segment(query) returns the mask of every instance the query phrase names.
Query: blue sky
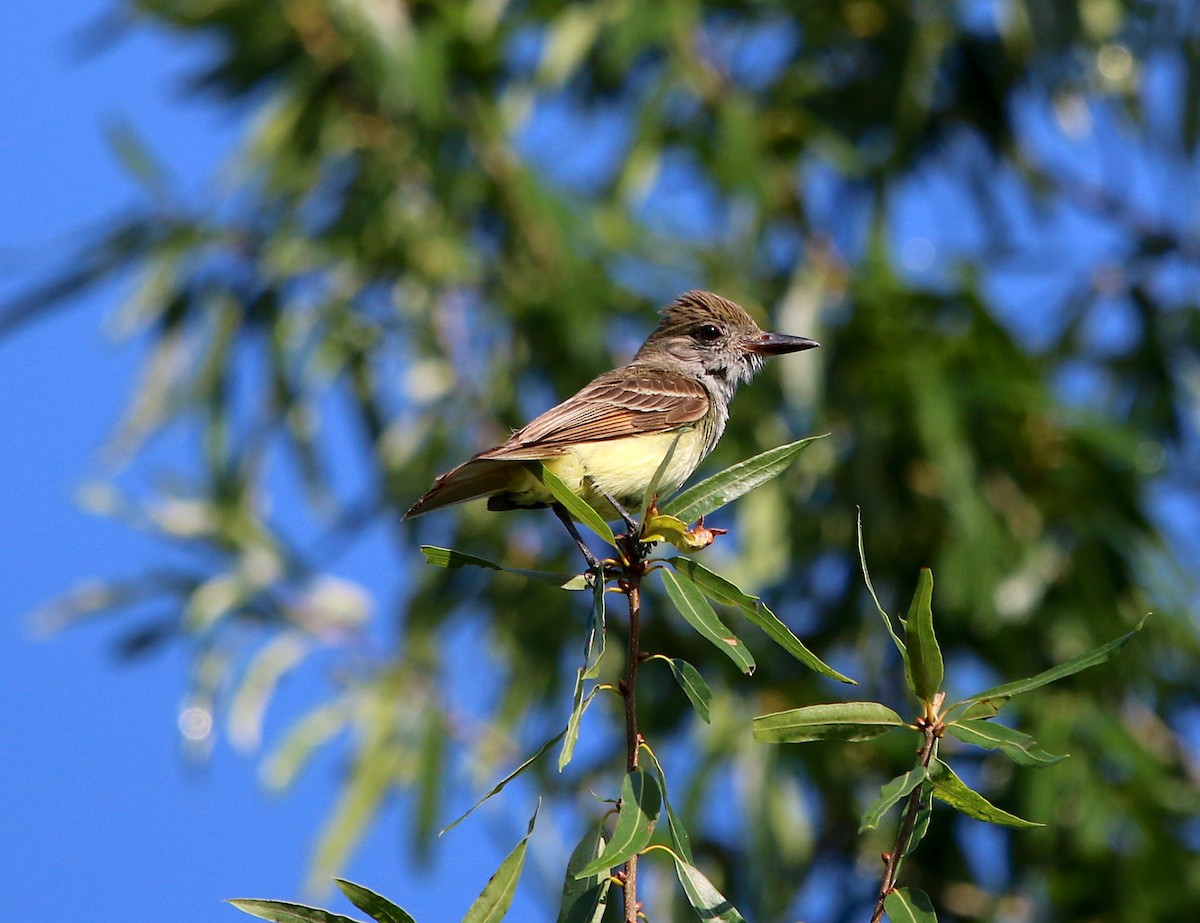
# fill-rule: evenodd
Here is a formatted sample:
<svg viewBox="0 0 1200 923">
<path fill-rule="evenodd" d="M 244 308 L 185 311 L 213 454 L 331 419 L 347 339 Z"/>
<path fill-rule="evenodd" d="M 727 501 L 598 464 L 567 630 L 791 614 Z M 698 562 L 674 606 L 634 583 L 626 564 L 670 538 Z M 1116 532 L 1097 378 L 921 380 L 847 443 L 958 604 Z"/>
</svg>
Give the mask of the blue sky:
<svg viewBox="0 0 1200 923">
<path fill-rule="evenodd" d="M 182 757 L 176 721 L 186 689 L 186 663 L 179 649 L 124 667 L 112 656 L 113 624 L 103 621 L 41 640 L 31 628 L 28 613 L 85 578 L 128 574 L 156 560 L 157 547 L 121 524 L 84 514 L 74 503 L 75 492 L 98 468 L 94 457 L 127 398 L 139 360 L 138 344 L 117 344 L 101 330 L 122 291 L 105 290 L 0 342 L 0 425 L 6 437 L 0 460 L 0 521 L 3 525 L 0 699 L 6 715 L 0 723 L 0 837 L 5 854 L 0 903 L 11 918 L 36 922 L 69 916 L 95 923 L 135 919 L 210 921 L 249 919 L 220 901 L 241 896 L 300 899 L 312 842 L 330 806 L 339 769 L 335 756 L 316 761 L 284 797 L 267 796 L 259 785 L 257 762 L 219 743 L 209 764 L 197 766 Z M 142 29 L 99 56 L 79 56 L 80 32 L 111 6 L 106 0 L 81 0 L 64 7 L 30 0 L 9 0 L 0 6 L 0 27 L 11 42 L 0 62 L 0 167 L 0 297 L 8 298 L 61 265 L 90 229 L 135 201 L 138 193 L 104 140 L 104 126 L 123 120 L 163 159 L 185 191 L 200 191 L 239 135 L 239 117 L 183 97 L 180 77 L 203 56 L 203 49 Z M 511 844 L 487 823 L 444 845 L 432 871 L 401 865 L 402 809 L 392 806 L 373 830 L 345 874 L 396 899 L 423 921 L 460 917 Z M 352 909 L 337 896 L 320 902 L 346 912 Z"/>
</svg>

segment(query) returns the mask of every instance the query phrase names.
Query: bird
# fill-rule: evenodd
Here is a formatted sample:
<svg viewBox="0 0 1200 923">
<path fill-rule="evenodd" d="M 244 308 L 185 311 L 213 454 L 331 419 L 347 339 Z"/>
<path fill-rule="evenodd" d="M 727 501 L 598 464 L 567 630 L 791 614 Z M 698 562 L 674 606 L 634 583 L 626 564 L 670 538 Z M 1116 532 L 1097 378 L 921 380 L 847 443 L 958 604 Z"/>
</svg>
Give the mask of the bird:
<svg viewBox="0 0 1200 923">
<path fill-rule="evenodd" d="M 629 363 L 600 375 L 576 393 L 536 418 L 504 440 L 436 478 L 432 486 L 403 516 L 406 521 L 448 506 L 485 497 L 489 511 L 551 507 L 576 538 L 573 522 L 536 475 L 538 462 L 607 520 L 630 519 L 628 509 L 639 509 L 668 452 L 671 456 L 655 485 L 656 493 L 669 494 L 678 489 L 716 445 L 727 425 L 730 403 L 740 384 L 750 381 L 768 357 L 815 348 L 821 344 L 806 337 L 764 332 L 748 313 L 735 302 L 708 291 L 686 291 L 662 309 L 659 322 Z"/>
</svg>

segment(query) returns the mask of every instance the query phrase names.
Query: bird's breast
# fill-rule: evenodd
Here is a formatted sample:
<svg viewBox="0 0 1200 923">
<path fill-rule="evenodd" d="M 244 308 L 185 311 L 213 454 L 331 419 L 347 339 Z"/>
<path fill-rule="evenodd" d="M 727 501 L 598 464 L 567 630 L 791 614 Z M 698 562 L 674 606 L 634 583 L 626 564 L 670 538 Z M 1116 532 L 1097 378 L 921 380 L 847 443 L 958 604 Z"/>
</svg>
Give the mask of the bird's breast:
<svg viewBox="0 0 1200 923">
<path fill-rule="evenodd" d="M 556 459 L 553 465 L 555 472 L 574 489 L 593 506 L 608 507 L 600 492 L 606 493 L 627 506 L 639 505 L 656 472 L 669 451 L 671 456 L 657 489 L 660 497 L 675 491 L 692 473 L 710 448 L 703 427 L 686 427 L 672 431 L 575 445 L 568 454 Z"/>
</svg>

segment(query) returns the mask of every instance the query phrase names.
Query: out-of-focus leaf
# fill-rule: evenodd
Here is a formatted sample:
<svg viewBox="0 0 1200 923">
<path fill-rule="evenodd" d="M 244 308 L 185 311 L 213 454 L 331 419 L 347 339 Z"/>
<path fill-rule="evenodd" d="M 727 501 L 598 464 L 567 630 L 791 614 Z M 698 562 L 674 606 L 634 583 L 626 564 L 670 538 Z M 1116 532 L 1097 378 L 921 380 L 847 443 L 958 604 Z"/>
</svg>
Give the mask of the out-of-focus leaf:
<svg viewBox="0 0 1200 923">
<path fill-rule="evenodd" d="M 931 604 L 933 587 L 932 570 L 923 567 L 920 572 L 919 581 L 905 623 L 905 675 L 910 689 L 922 703 L 930 703 L 942 684 L 944 673 L 943 661 L 934 630 Z"/>
<path fill-rule="evenodd" d="M 927 779 L 928 771 L 922 766 L 918 766 L 908 772 L 893 779 L 881 787 L 880 797 L 864 810 L 859 829 L 859 833 L 876 828 L 886 813 Z"/>
<path fill-rule="evenodd" d="M 338 887 L 355 906 L 366 913 L 378 923 L 415 923 L 413 917 L 394 903 L 364 886 L 336 877 L 335 882 Z"/>
<path fill-rule="evenodd" d="M 963 742 L 991 750 L 998 749 L 1019 765 L 1031 768 L 1039 768 L 1051 765 L 1064 759 L 1066 755 L 1055 755 L 1042 750 L 1031 736 L 994 722 L 964 718 L 947 725 L 947 731 Z"/>
<path fill-rule="evenodd" d="M 443 835 L 463 821 L 481 805 L 487 800 L 500 792 L 510 782 L 535 763 L 559 740 L 567 733 L 565 729 L 545 742 L 538 750 L 519 765 L 510 773 L 502 779 L 487 793 L 477 801 L 465 812 L 441 831 L 439 836 Z"/>
<path fill-rule="evenodd" d="M 353 704 L 349 697 L 343 697 L 331 703 L 317 707 L 295 723 L 283 741 L 278 745 L 264 764 L 262 774 L 264 781 L 269 788 L 280 790 L 288 787 L 313 752 L 345 727 L 352 717 Z"/>
<path fill-rule="evenodd" d="M 310 645 L 301 635 L 295 632 L 282 634 L 270 640 L 255 656 L 247 668 L 230 705 L 229 714 L 229 735 L 232 743 L 243 751 L 252 752 L 261 744 L 263 718 L 267 706 L 281 678 L 302 661 Z"/>
<path fill-rule="evenodd" d="M 915 888 L 898 888 L 889 893 L 884 899 L 884 909 L 891 923 L 936 923 L 936 914 L 928 897 L 923 891 Z"/>
<path fill-rule="evenodd" d="M 746 674 L 752 674 L 756 665 L 754 659 L 745 646 L 720 620 L 698 588 L 689 580 L 682 580 L 668 569 L 660 568 L 657 572 L 660 576 L 668 595 L 678 611 L 699 633 L 730 658 Z"/>
<path fill-rule="evenodd" d="M 951 708 L 956 708 L 966 705 L 977 705 L 981 708 L 970 713 L 972 717 L 986 717 L 986 712 L 981 715 L 980 710 L 1000 707 L 1011 698 L 1106 662 L 1116 656 L 1121 650 L 1141 629 L 1145 623 L 1144 617 L 1133 630 L 1101 646 L 1086 652 L 1064 663 L 1029 678 L 1005 683 L 959 701 Z"/>
<path fill-rule="evenodd" d="M 505 567 L 480 557 L 451 549 L 427 545 L 423 545 L 419 548 L 427 562 L 435 566 L 451 569 L 469 566 L 510 573 L 553 585 L 569 591 L 580 591 L 588 588 L 587 576 L 581 574 L 571 575 Z"/>
<path fill-rule="evenodd" d="M 675 857 L 675 864 L 678 877 L 689 902 L 701 920 L 723 923 L 745 923 L 744 918 L 733 904 L 712 885 L 711 881 L 692 865 L 679 857 Z"/>
<path fill-rule="evenodd" d="M 826 740 L 861 741 L 879 736 L 895 728 L 905 726 L 905 722 L 892 710 L 881 704 L 872 702 L 844 702 L 802 707 L 757 717 L 753 721 L 753 736 L 756 741 L 771 743 L 796 743 Z"/>
<path fill-rule="evenodd" d="M 758 486 L 781 474 L 795 459 L 803 449 L 824 435 L 810 437 L 766 451 L 728 468 L 678 495 L 660 509 L 662 513 L 674 516 L 687 522 L 692 522 L 724 506 Z"/>
<path fill-rule="evenodd" d="M 930 767 L 930 777 L 934 796 L 969 817 L 986 822 L 1023 829 L 1044 826 L 1043 824 L 1028 821 L 997 808 L 982 796 L 965 785 L 947 764 L 934 757 Z"/>
<path fill-rule="evenodd" d="M 853 680 L 841 674 L 816 657 L 772 611 L 758 598 L 747 594 L 729 581 L 694 561 L 683 557 L 669 558 L 669 563 L 690 580 L 708 597 L 717 602 L 738 607 L 749 621 L 756 625 L 770 638 L 800 662 L 817 673 L 844 683 L 855 684 Z"/>
<path fill-rule="evenodd" d="M 144 143 L 130 124 L 124 120 L 112 122 L 106 127 L 105 135 L 112 149 L 128 173 L 149 192 L 156 197 L 163 199 L 168 198 L 170 190 L 169 177 L 165 168 Z"/>
<path fill-rule="evenodd" d="M 567 865 L 557 923 L 600 923 L 604 915 L 611 879 L 606 870 L 589 877 L 577 878 L 578 871 L 599 857 L 606 846 L 602 826 L 586 833 L 573 851 Z"/>
<path fill-rule="evenodd" d="M 498 923 L 506 914 L 511 904 L 523 867 L 529 839 L 532 834 L 535 825 L 538 809 L 536 808 L 529 822 L 527 834 L 501 864 L 463 918 L 463 923 Z"/>
<path fill-rule="evenodd" d="M 611 839 L 600 856 L 575 873 L 578 879 L 605 873 L 610 869 L 637 854 L 649 844 L 656 824 L 661 805 L 661 791 L 656 778 L 640 769 L 625 774 L 622 784 L 620 804 L 617 821 Z"/>
</svg>

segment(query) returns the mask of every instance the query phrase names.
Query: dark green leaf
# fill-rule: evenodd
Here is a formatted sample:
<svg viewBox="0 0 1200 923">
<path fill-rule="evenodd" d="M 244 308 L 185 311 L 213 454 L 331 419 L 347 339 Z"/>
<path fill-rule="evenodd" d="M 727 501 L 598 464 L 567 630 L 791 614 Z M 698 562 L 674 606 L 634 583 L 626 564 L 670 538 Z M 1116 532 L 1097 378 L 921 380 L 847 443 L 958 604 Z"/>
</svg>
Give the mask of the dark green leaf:
<svg viewBox="0 0 1200 923">
<path fill-rule="evenodd" d="M 660 510 L 664 513 L 675 516 L 689 523 L 720 508 L 782 473 L 806 446 L 823 436 L 814 436 L 766 451 L 733 466 L 705 480 L 675 497 Z"/>
<path fill-rule="evenodd" d="M 557 764 L 560 772 L 570 763 L 578 738 L 582 717 L 597 691 L 598 687 L 594 687 L 584 696 L 583 691 L 582 677 L 577 680 L 574 693 L 572 710 L 565 733 L 563 744 Z"/>
<path fill-rule="evenodd" d="M 968 713 L 972 718 L 987 716 L 980 712 L 992 708 L 996 710 L 1011 698 L 1106 662 L 1115 656 L 1145 624 L 1144 617 L 1134 629 L 1114 640 L 1080 655 L 1064 663 L 1029 678 L 1005 683 L 957 702 L 953 708 L 969 705 L 980 705 L 981 709 L 973 709 Z"/>
<path fill-rule="evenodd" d="M 706 723 L 710 723 L 709 707 L 712 696 L 711 690 L 697 670 L 689 663 L 681 659 L 663 657 L 667 661 L 677 682 L 689 699 L 697 713 Z"/>
<path fill-rule="evenodd" d="M 893 711 L 882 704 L 871 702 L 844 702 L 803 707 L 757 717 L 753 720 L 753 736 L 758 742 L 795 743 L 822 740 L 860 741 L 876 737 L 894 728 L 905 726 L 905 722 Z"/>
<path fill-rule="evenodd" d="M 936 923 L 936 914 L 928 897 L 923 891 L 915 888 L 902 888 L 894 890 L 887 895 L 884 902 L 884 909 L 891 923 Z"/>
<path fill-rule="evenodd" d="M 572 710 L 558 764 L 560 772 L 569 764 L 577 741 L 581 719 L 596 689 L 585 698 L 583 690 L 585 680 L 594 678 L 598 675 L 600 661 L 603 656 L 605 636 L 605 582 L 595 578 L 593 585 L 593 604 L 585 637 L 582 666 L 578 668 L 572 698 Z M 599 642 L 597 652 L 597 637 Z"/>
<path fill-rule="evenodd" d="M 356 907 L 365 912 L 378 923 L 415 923 L 412 916 L 395 904 L 367 888 L 343 879 L 335 879 L 337 886 Z"/>
<path fill-rule="evenodd" d="M 720 923 L 745 923 L 744 918 L 728 899 L 724 897 L 700 871 L 679 857 L 674 857 L 678 877 L 689 902 L 702 921 L 720 921 Z"/>
<path fill-rule="evenodd" d="M 918 766 L 908 772 L 893 779 L 881 787 L 881 796 L 864 811 L 860 825 L 859 833 L 876 828 L 883 817 L 887 812 L 927 779 L 929 773 L 923 766 Z"/>
<path fill-rule="evenodd" d="M 575 874 L 577 878 L 584 878 L 606 872 L 639 852 L 649 844 L 658 816 L 661 805 L 661 790 L 655 777 L 639 769 L 626 774 L 622 783 L 621 798 L 617 821 L 610 841 L 601 855 Z"/>
<path fill-rule="evenodd" d="M 501 780 L 486 794 L 477 801 L 463 814 L 442 830 L 438 836 L 443 835 L 463 821 L 481 805 L 487 800 L 500 792 L 505 786 L 535 763 L 559 740 L 568 732 L 565 727 L 564 730 L 545 742 L 537 751 Z"/>
<path fill-rule="evenodd" d="M 930 773 L 934 796 L 967 816 L 986 822 L 1024 829 L 1043 826 L 1042 824 L 1028 821 L 997 808 L 982 796 L 965 785 L 947 764 L 935 758 L 931 764 Z"/>
<path fill-rule="evenodd" d="M 599 872 L 592 876 L 579 878 L 577 872 L 598 857 L 603 851 L 605 844 L 602 826 L 586 833 L 572 853 L 567 865 L 557 923 L 600 923 L 604 913 L 611 879 L 607 872 Z"/>
<path fill-rule="evenodd" d="M 538 811 L 536 807 L 528 826 L 527 834 L 504 860 L 488 882 L 479 896 L 473 903 L 463 919 L 463 923 L 498 923 L 506 914 L 510 906 L 522 871 L 529 839 L 535 826 Z"/>
<path fill-rule="evenodd" d="M 859 508 L 857 519 L 857 536 L 860 564 L 864 580 L 877 611 L 884 623 L 889 635 L 907 664 L 907 657 L 904 643 L 897 634 L 892 624 L 891 619 L 881 605 L 873 586 L 867 566 L 863 539 L 861 507 Z"/>
<path fill-rule="evenodd" d="M 1019 765 L 1031 768 L 1039 768 L 1053 764 L 1065 758 L 1065 755 L 1053 755 L 1041 749 L 1033 738 L 1019 731 L 988 721 L 963 718 L 947 726 L 948 732 L 963 742 L 991 750 L 998 749 Z"/>
<path fill-rule="evenodd" d="M 663 801 L 666 810 L 671 841 L 676 852 L 689 862 L 693 862 L 690 840 L 690 836 L 671 806 L 669 798 L 667 781 L 665 773 L 654 752 L 649 746 L 643 748 L 645 754 L 652 762 L 661 784 Z"/>
<path fill-rule="evenodd" d="M 360 923 L 360 921 L 321 909 L 298 904 L 278 901 L 250 899 L 234 899 L 227 902 L 242 911 L 273 923 Z"/>
<path fill-rule="evenodd" d="M 466 566 L 470 566 L 513 574 L 553 585 L 569 591 L 580 591 L 588 588 L 588 581 L 586 575 L 576 574 L 555 573 L 505 567 L 483 558 L 455 550 L 422 544 L 419 549 L 429 564 L 448 569 L 458 569 Z"/>
<path fill-rule="evenodd" d="M 668 560 L 672 566 L 691 581 L 709 598 L 719 603 L 738 607 L 748 620 L 757 626 L 781 647 L 806 666 L 820 674 L 845 683 L 854 684 L 853 680 L 841 674 L 827 665 L 812 653 L 776 615 L 758 598 L 746 593 L 729 581 L 687 557 L 676 557 Z"/>
<path fill-rule="evenodd" d="M 934 631 L 931 605 L 933 586 L 932 571 L 928 568 L 921 568 L 918 587 L 911 603 L 905 625 L 905 674 L 909 687 L 921 702 L 929 703 L 940 689 L 944 676 L 943 660 Z"/>
<path fill-rule="evenodd" d="M 927 833 L 932 813 L 932 798 L 926 793 L 921 800 L 908 847 L 901 859 L 906 858 L 914 852 Z"/>
<path fill-rule="evenodd" d="M 570 491 L 561 479 L 540 463 L 531 461 L 524 464 L 551 493 L 560 504 L 576 519 L 588 527 L 610 545 L 616 545 L 613 532 L 601 515 L 582 499 Z"/>
<path fill-rule="evenodd" d="M 738 665 L 743 672 L 751 675 L 755 667 L 754 659 L 745 646 L 720 620 L 699 589 L 690 580 L 681 580 L 674 572 L 661 567 L 658 571 L 668 595 L 679 612 L 697 631 Z"/>
</svg>

